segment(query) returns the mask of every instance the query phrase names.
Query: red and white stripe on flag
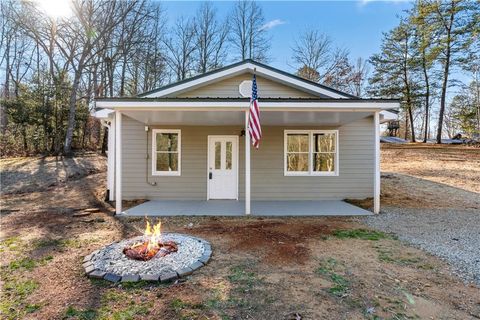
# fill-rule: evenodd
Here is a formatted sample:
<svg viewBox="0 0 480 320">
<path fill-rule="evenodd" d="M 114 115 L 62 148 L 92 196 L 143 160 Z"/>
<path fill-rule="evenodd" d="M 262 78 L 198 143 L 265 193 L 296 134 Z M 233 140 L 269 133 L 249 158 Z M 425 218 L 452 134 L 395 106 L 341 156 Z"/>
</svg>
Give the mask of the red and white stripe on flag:
<svg viewBox="0 0 480 320">
<path fill-rule="evenodd" d="M 262 135 L 260 120 L 260 111 L 258 105 L 258 103 L 256 77 L 257 76 L 253 75 L 252 88 L 252 92 L 250 104 L 249 117 L 249 125 L 248 123 L 249 132 L 252 144 L 256 148 L 258 148 Z"/>
</svg>

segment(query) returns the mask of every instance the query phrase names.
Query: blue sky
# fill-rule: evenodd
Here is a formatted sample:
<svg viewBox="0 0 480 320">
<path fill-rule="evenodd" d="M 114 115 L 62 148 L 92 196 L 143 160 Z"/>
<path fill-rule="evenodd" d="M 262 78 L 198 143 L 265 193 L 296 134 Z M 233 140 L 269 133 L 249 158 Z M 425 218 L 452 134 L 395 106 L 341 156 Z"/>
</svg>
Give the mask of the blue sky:
<svg viewBox="0 0 480 320">
<path fill-rule="evenodd" d="M 307 28 L 317 29 L 327 34 L 332 38 L 334 45 L 349 49 L 352 59 L 359 57 L 368 58 L 373 54 L 379 52 L 382 36 L 382 32 L 386 32 L 398 24 L 398 16 L 411 7 L 411 3 L 407 1 L 382 1 L 360 0 L 353 1 L 256 1 L 262 6 L 266 20 L 272 26 L 268 31 L 272 38 L 272 46 L 270 52 L 272 66 L 288 71 L 293 71 L 290 65 L 291 48 L 297 35 Z M 193 16 L 200 3 L 189 1 L 169 1 L 163 2 L 170 23 L 180 16 Z M 225 16 L 231 11 L 233 2 L 229 1 L 216 1 L 215 5 L 221 18 Z"/>
</svg>

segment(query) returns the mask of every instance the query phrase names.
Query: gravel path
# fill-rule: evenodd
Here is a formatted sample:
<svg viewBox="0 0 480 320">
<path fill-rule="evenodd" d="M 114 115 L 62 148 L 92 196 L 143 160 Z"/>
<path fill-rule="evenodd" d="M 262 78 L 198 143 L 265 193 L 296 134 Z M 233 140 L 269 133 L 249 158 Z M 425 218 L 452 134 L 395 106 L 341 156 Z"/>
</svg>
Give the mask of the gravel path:
<svg viewBox="0 0 480 320">
<path fill-rule="evenodd" d="M 480 210 L 430 209 L 412 209 L 384 207 L 381 214 L 364 218 L 367 225 L 380 230 L 396 234 L 400 239 L 408 242 L 448 261 L 452 267 L 452 272 L 468 282 L 474 282 L 480 286 Z"/>
</svg>

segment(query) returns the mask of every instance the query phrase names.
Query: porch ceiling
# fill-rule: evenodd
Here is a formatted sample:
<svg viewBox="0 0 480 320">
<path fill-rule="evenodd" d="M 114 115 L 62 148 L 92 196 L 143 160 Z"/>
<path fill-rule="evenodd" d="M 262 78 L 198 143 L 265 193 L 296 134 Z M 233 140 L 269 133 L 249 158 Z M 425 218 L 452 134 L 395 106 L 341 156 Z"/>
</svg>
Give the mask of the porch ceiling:
<svg viewBox="0 0 480 320">
<path fill-rule="evenodd" d="M 136 120 L 149 125 L 203 125 L 207 126 L 216 125 L 244 125 L 245 121 L 245 115 L 244 111 L 216 111 L 212 110 L 208 111 L 164 111 L 144 110 L 132 111 L 122 111 L 123 114 Z M 372 115 L 374 112 L 362 111 L 349 112 L 343 111 L 262 111 L 261 116 L 262 125 L 309 126 L 309 125 L 332 126 L 340 126 Z"/>
</svg>

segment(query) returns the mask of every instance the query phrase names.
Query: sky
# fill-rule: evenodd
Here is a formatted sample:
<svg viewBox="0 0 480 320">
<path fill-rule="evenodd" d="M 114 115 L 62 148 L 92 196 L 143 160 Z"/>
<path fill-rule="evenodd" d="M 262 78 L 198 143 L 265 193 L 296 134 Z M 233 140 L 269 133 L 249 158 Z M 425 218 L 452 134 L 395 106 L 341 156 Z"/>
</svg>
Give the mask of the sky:
<svg viewBox="0 0 480 320">
<path fill-rule="evenodd" d="M 265 27 L 272 39 L 272 46 L 270 50 L 270 65 L 288 72 L 294 72 L 291 57 L 293 44 L 296 36 L 306 29 L 316 29 L 329 35 L 334 45 L 348 49 L 353 60 L 359 57 L 367 59 L 373 54 L 379 52 L 383 32 L 387 32 L 398 24 L 398 16 L 402 14 L 404 10 L 411 8 L 411 2 L 398 0 L 386 1 L 360 0 L 356 1 L 257 1 L 263 9 L 266 23 Z M 163 3 L 170 24 L 182 15 L 186 17 L 194 15 L 200 3 L 191 1 L 167 1 Z M 230 12 L 234 3 L 230 1 L 215 1 L 215 6 L 220 17 L 226 17 Z"/>
</svg>

